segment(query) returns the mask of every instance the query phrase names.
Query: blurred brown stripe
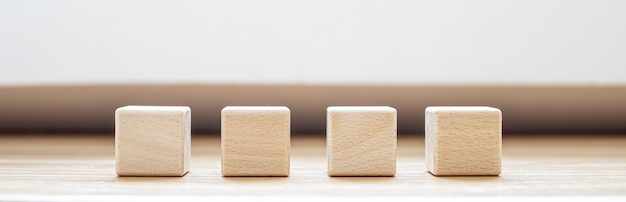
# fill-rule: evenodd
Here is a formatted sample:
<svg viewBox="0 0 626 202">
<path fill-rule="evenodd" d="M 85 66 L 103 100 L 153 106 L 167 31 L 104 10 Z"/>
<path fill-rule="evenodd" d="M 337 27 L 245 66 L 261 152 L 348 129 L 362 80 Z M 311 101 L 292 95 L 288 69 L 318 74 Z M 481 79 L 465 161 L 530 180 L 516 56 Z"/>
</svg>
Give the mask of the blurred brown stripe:
<svg viewBox="0 0 626 202">
<path fill-rule="evenodd" d="M 438 105 L 482 105 L 500 108 L 503 112 L 504 132 L 511 133 L 588 133 L 626 133 L 626 86 L 597 87 L 567 86 L 542 87 L 538 86 L 506 86 L 502 87 L 480 86 L 361 86 L 257 85 L 201 85 L 113 85 L 18 87 L 0 87 L 0 132 L 113 132 L 114 110 L 118 107 L 128 105 L 186 105 L 192 107 L 192 126 L 194 132 L 211 133 L 219 133 L 221 107 L 232 105 L 286 105 L 292 110 L 292 132 L 297 133 L 324 133 L 326 107 L 341 105 L 386 105 L 394 107 L 398 110 L 399 133 L 423 133 L 424 107 Z"/>
</svg>

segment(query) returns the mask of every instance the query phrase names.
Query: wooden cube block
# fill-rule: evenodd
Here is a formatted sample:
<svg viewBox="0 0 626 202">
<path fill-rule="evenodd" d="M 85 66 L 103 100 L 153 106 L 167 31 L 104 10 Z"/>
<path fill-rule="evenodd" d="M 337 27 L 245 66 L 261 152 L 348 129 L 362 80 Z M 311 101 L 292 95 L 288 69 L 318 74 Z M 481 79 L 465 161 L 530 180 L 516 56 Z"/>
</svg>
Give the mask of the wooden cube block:
<svg viewBox="0 0 626 202">
<path fill-rule="evenodd" d="M 118 176 L 182 176 L 186 174 L 190 168 L 191 152 L 191 134 L 190 119 L 191 115 L 190 108 L 185 106 L 127 106 L 116 109 L 115 115 L 116 170 Z"/>
<path fill-rule="evenodd" d="M 222 176 L 288 176 L 290 172 L 290 111 L 287 107 L 253 106 L 229 106 L 224 108 L 221 113 L 222 118 L 221 127 L 222 169 Z"/>
<path fill-rule="evenodd" d="M 464 175 L 499 175 L 501 171 L 502 119 L 501 111 L 497 108 L 485 107 L 427 107 L 425 111 L 426 165 L 427 170 L 434 175 L 439 176 Z"/>
<path fill-rule="evenodd" d="M 383 106 L 365 106 L 361 107 L 353 106 L 345 107 L 327 107 L 327 142 L 328 176 L 394 176 L 396 172 L 397 123 L 397 113 L 394 108 Z"/>
</svg>

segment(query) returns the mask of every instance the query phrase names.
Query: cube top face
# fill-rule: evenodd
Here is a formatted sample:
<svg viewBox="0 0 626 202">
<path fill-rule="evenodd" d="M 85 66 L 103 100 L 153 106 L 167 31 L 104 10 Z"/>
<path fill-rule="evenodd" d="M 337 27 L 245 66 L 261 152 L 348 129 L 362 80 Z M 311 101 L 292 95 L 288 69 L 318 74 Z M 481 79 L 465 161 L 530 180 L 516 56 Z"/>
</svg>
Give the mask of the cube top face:
<svg viewBox="0 0 626 202">
<path fill-rule="evenodd" d="M 129 106 L 121 107 L 116 110 L 116 114 L 158 114 L 162 115 L 166 114 L 170 114 L 189 113 L 191 109 L 187 106 L 136 106 L 133 105 Z"/>
<path fill-rule="evenodd" d="M 394 108 L 383 106 L 369 106 L 365 107 L 327 107 L 327 142 L 328 176 L 394 176 L 396 172 L 397 121 L 397 113 Z"/>
<path fill-rule="evenodd" d="M 469 107 L 430 107 L 426 108 L 426 167 L 433 175 L 499 175 L 501 171 L 502 112 L 498 108 L 484 107 Z"/>
<path fill-rule="evenodd" d="M 183 106 L 125 106 L 117 109 L 115 114 L 116 167 L 116 171 L 119 176 L 182 176 L 188 171 L 190 166 L 191 112 L 189 107 Z"/>
<path fill-rule="evenodd" d="M 502 111 L 497 108 L 490 107 L 484 106 L 430 106 L 425 109 L 426 113 L 448 114 L 472 113 L 491 114 L 497 114 L 501 117 L 501 112 Z"/>
<path fill-rule="evenodd" d="M 244 106 L 229 106 L 222 110 L 221 136 L 222 152 L 222 176 L 288 176 L 290 172 L 290 112 L 287 107 L 261 106 L 263 107 L 252 106 L 248 107 Z"/>
<path fill-rule="evenodd" d="M 222 109 L 222 114 L 227 114 L 227 115 L 231 114 L 246 113 L 264 113 L 281 114 L 285 114 L 290 115 L 290 109 L 284 106 L 227 106 Z"/>
<path fill-rule="evenodd" d="M 327 112 L 330 113 L 385 113 L 383 112 L 392 113 L 397 113 L 396 109 L 388 106 L 332 106 L 327 108 Z"/>
</svg>

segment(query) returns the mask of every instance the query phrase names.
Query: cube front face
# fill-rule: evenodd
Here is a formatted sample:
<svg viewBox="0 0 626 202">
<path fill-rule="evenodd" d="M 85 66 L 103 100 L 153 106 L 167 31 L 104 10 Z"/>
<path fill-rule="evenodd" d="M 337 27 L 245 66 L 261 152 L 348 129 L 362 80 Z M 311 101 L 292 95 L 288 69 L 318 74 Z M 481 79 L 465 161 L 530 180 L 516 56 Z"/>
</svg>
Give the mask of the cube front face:
<svg viewBox="0 0 626 202">
<path fill-rule="evenodd" d="M 290 172 L 290 110 L 286 107 L 259 107 L 229 106 L 222 110 L 221 136 L 222 158 L 222 176 L 288 176 Z"/>
<path fill-rule="evenodd" d="M 390 107 L 376 106 L 371 107 L 327 107 L 327 142 L 328 176 L 394 176 L 396 172 L 397 123 L 397 113 L 395 109 Z"/>
<path fill-rule="evenodd" d="M 502 123 L 502 115 L 499 109 L 488 107 L 429 107 L 425 109 L 426 121 L 425 128 L 426 140 L 426 167 L 428 171 L 437 176 L 460 175 L 499 175 L 501 171 Z"/>
<path fill-rule="evenodd" d="M 185 106 L 127 106 L 116 109 L 115 131 L 116 153 L 116 171 L 119 176 L 183 176 L 190 169 L 191 149 L 191 134 L 190 119 L 191 115 L 190 108 Z"/>
</svg>

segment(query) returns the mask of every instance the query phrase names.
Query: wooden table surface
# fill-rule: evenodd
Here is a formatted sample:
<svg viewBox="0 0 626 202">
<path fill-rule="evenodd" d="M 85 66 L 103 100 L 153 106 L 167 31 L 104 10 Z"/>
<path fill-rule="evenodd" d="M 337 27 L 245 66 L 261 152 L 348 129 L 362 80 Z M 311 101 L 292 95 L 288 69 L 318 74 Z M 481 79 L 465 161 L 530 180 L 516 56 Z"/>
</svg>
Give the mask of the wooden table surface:
<svg viewBox="0 0 626 202">
<path fill-rule="evenodd" d="M 434 177 L 424 170 L 424 143 L 422 135 L 398 135 L 397 173 L 396 177 L 327 177 L 326 172 L 325 140 L 323 135 L 300 136 L 295 134 L 292 138 L 291 175 L 287 177 L 222 177 L 220 171 L 220 145 L 218 135 L 193 135 L 192 140 L 192 169 L 185 177 L 119 177 L 115 176 L 114 135 L 42 135 L 6 134 L 0 136 L 0 201 L 104 201 L 130 199 L 134 201 L 177 200 L 184 196 L 188 200 L 205 200 L 209 198 L 224 198 L 240 200 L 267 200 L 276 201 L 298 199 L 316 200 L 320 197 L 337 197 L 345 199 L 376 200 L 385 197 L 410 200 L 414 197 L 435 197 L 433 199 L 464 199 L 468 196 L 481 201 L 492 199 L 484 197 L 498 196 L 513 199 L 529 197 L 578 199 L 586 200 L 590 197 L 601 197 L 618 201 L 626 201 L 626 135 L 529 135 L 505 135 L 503 142 L 503 171 L 500 177 Z"/>
</svg>

